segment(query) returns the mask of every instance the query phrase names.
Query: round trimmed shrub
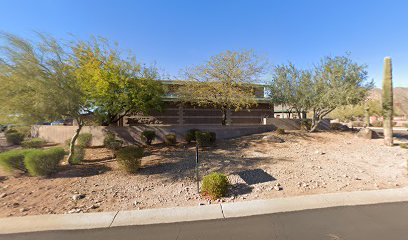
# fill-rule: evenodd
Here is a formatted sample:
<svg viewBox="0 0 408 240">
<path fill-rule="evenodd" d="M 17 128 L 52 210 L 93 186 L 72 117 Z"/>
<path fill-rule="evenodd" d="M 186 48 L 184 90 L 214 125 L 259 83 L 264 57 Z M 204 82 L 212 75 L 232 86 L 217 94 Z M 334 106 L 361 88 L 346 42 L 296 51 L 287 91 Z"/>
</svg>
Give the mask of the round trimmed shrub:
<svg viewBox="0 0 408 240">
<path fill-rule="evenodd" d="M 210 174 L 205 176 L 204 176 L 202 184 L 202 194 L 207 195 L 213 199 L 218 199 L 224 196 L 227 192 L 229 184 L 229 182 L 226 176 L 226 175 L 220 173 L 214 172 Z"/>
<path fill-rule="evenodd" d="M 65 153 L 64 149 L 60 147 L 56 147 L 43 150 L 35 149 L 37 150 L 32 150 L 25 154 L 24 164 L 28 171 L 31 176 L 48 176 L 56 171 L 61 161 L 63 160 Z"/>
<path fill-rule="evenodd" d="M 107 148 L 115 151 L 120 149 L 122 147 L 123 143 L 121 140 L 116 139 L 115 133 L 109 132 L 106 135 L 105 139 L 104 137 L 104 146 Z"/>
<path fill-rule="evenodd" d="M 165 137 L 165 143 L 168 145 L 175 145 L 177 142 L 176 134 L 166 134 Z"/>
<path fill-rule="evenodd" d="M 25 172 L 26 170 L 24 163 L 25 154 L 31 150 L 25 150 L 20 149 L 16 150 L 13 150 L 1 153 L 0 156 L 0 165 L 4 171 L 8 172 L 9 173 L 13 173 L 17 170 Z"/>
<path fill-rule="evenodd" d="M 156 135 L 154 131 L 147 130 L 142 132 L 141 137 L 142 141 L 148 145 L 151 145 L 152 141 L 155 139 Z"/>
<path fill-rule="evenodd" d="M 129 173 L 136 173 L 139 168 L 140 168 L 141 162 L 141 158 L 143 157 L 144 149 L 140 147 L 134 146 L 126 146 L 116 152 L 116 158 L 120 167 L 126 172 Z"/>
<path fill-rule="evenodd" d="M 46 141 L 40 138 L 31 138 L 33 139 L 24 140 L 21 144 L 23 148 L 42 148 L 46 143 Z"/>
<path fill-rule="evenodd" d="M 213 132 L 197 131 L 196 134 L 195 138 L 198 145 L 203 147 L 207 146 L 211 146 L 215 144 L 216 138 L 216 134 L 217 133 Z"/>
<path fill-rule="evenodd" d="M 286 133 L 285 130 L 286 129 L 279 128 L 276 130 L 277 134 L 278 134 L 282 135 Z"/>
<path fill-rule="evenodd" d="M 5 135 L 6 139 L 6 141 L 10 144 L 16 145 L 20 145 L 24 139 L 24 134 L 11 129 L 11 130 L 6 131 Z"/>
<path fill-rule="evenodd" d="M 197 129 L 189 129 L 186 133 L 185 137 L 185 141 L 188 143 L 191 143 L 192 141 L 196 141 L 196 132 L 198 132 L 201 130 Z"/>
<path fill-rule="evenodd" d="M 77 145 L 84 148 L 86 147 L 90 147 L 91 145 L 92 138 L 92 134 L 90 133 L 81 133 L 83 134 L 79 134 L 77 140 Z"/>
</svg>

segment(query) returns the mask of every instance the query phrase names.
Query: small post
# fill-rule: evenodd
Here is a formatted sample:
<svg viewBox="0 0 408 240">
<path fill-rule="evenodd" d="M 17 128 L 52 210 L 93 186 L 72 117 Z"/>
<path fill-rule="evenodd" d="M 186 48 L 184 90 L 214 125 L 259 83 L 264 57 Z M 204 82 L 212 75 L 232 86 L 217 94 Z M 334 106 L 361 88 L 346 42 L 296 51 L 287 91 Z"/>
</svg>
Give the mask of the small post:
<svg viewBox="0 0 408 240">
<path fill-rule="evenodd" d="M 198 143 L 196 145 L 196 170 L 195 168 L 196 172 L 196 178 L 197 188 L 197 192 L 199 195 L 199 158 Z"/>
</svg>

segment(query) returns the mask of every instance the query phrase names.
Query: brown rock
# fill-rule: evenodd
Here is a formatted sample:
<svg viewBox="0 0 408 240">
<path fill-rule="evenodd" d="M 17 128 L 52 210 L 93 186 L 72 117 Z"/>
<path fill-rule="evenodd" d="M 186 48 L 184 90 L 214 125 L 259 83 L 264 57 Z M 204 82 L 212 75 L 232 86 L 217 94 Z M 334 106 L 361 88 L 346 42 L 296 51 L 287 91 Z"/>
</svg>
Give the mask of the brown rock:
<svg viewBox="0 0 408 240">
<path fill-rule="evenodd" d="M 374 131 L 370 129 L 366 128 L 362 128 L 357 134 L 358 137 L 368 139 L 374 139 L 378 138 L 378 134 Z"/>
</svg>

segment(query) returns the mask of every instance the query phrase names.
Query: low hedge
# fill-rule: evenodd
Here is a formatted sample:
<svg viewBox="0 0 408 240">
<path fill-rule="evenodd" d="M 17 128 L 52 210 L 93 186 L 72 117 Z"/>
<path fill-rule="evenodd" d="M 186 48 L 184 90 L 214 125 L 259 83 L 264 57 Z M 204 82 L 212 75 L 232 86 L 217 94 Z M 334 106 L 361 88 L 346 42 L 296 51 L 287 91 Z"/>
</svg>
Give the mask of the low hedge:
<svg viewBox="0 0 408 240">
<path fill-rule="evenodd" d="M 135 173 L 140 168 L 141 162 L 141 158 L 143 157 L 144 149 L 140 147 L 134 146 L 126 146 L 116 152 L 116 158 L 120 167 L 126 172 L 129 173 Z"/>
<path fill-rule="evenodd" d="M 65 153 L 64 149 L 60 147 L 56 147 L 43 150 L 38 150 L 40 149 L 30 151 L 25 154 L 24 163 L 25 167 L 27 168 L 28 172 L 31 176 L 47 176 L 55 172 L 60 162 L 63 160 Z"/>
<path fill-rule="evenodd" d="M 216 140 L 216 133 L 214 132 L 201 131 L 197 131 L 195 136 L 197 144 L 204 147 L 207 146 L 211 146 L 215 144 Z"/>
<path fill-rule="evenodd" d="M 203 177 L 202 188 L 202 194 L 207 195 L 213 199 L 218 199 L 224 196 L 227 192 L 229 184 L 229 182 L 226 176 L 226 175 L 219 173 L 215 172 L 210 174 Z"/>
<path fill-rule="evenodd" d="M 1 153 L 0 156 L 0 166 L 1 166 L 3 170 L 9 173 L 13 173 L 16 171 L 21 171 L 26 172 L 26 168 L 24 164 L 25 153 L 26 154 L 29 150 L 24 149 L 20 149 L 16 150 L 13 150 Z"/>
<path fill-rule="evenodd" d="M 141 137 L 142 141 L 148 145 L 151 145 L 152 141 L 155 139 L 156 135 L 154 131 L 147 130 L 142 132 Z"/>
<path fill-rule="evenodd" d="M 176 134 L 166 134 L 165 137 L 165 143 L 168 145 L 175 145 L 177 143 L 177 139 Z"/>
<path fill-rule="evenodd" d="M 46 141 L 40 138 L 31 138 L 33 139 L 24 140 L 21 144 L 23 148 L 39 148 L 43 147 L 46 143 Z"/>
</svg>

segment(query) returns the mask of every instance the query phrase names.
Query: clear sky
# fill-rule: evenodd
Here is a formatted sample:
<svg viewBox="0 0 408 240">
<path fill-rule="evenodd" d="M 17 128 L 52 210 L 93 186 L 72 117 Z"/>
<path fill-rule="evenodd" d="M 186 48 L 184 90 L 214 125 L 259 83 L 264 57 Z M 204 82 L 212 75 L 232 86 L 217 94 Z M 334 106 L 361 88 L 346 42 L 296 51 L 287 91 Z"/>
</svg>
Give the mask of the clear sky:
<svg viewBox="0 0 408 240">
<path fill-rule="evenodd" d="M 257 1 L 221 0 L 216 1 L 172 0 L 129 1 L 99 0 L 90 1 L 82 0 L 25 0 L 0 0 L 0 30 L 17 34 L 26 37 L 34 36 L 33 31 L 38 31 L 48 33 L 58 38 L 69 38 L 69 33 L 81 38 L 86 38 L 92 35 L 99 35 L 118 42 L 122 48 L 132 50 L 140 61 L 150 64 L 154 62 L 172 78 L 178 77 L 179 70 L 192 65 L 200 64 L 211 56 L 225 50 L 234 50 L 253 49 L 257 54 L 267 57 L 272 65 L 290 61 L 303 68 L 310 67 L 324 55 L 339 55 L 349 51 L 354 60 L 368 65 L 370 78 L 374 79 L 377 86 L 381 86 L 383 57 L 391 56 L 393 60 L 394 86 L 408 87 L 408 1 L 375 1 L 323 0 L 319 1 L 309 0 L 300 1 L 282 0 Z"/>
</svg>

